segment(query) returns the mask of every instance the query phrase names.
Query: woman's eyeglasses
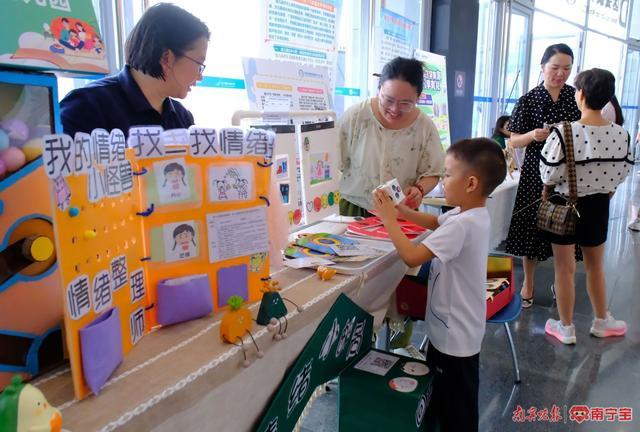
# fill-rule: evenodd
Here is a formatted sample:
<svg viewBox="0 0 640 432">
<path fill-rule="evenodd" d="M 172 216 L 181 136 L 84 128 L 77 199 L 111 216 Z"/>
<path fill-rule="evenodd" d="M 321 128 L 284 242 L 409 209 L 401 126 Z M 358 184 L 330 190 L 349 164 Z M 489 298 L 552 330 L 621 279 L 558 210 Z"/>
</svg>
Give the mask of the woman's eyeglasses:
<svg viewBox="0 0 640 432">
<path fill-rule="evenodd" d="M 397 101 L 393 98 L 388 97 L 380 91 L 379 94 L 379 100 L 382 107 L 387 109 L 392 107 L 397 104 L 398 108 L 401 112 L 408 112 L 412 111 L 416 104 L 415 102 L 411 101 Z"/>
<path fill-rule="evenodd" d="M 199 66 L 199 74 L 202 75 L 206 67 L 206 65 L 184 54 L 182 56 L 190 60 L 195 63 Z"/>
</svg>

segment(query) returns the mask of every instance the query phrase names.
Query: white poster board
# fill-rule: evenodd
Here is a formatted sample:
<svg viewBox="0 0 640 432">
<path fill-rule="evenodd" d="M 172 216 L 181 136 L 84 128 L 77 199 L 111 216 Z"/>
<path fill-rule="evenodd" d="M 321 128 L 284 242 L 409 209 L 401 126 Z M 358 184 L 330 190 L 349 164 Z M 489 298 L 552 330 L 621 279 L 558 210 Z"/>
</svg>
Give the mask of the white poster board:
<svg viewBox="0 0 640 432">
<path fill-rule="evenodd" d="M 341 173 L 338 169 L 338 162 L 337 129 L 333 121 L 304 124 L 299 126 L 299 146 L 303 204 L 306 224 L 312 223 L 332 214 L 339 213 L 339 185 Z"/>
<path fill-rule="evenodd" d="M 281 111 L 290 111 L 328 110 L 332 109 L 332 102 L 329 84 L 329 69 L 325 67 L 302 65 L 294 62 L 251 58 L 243 58 L 243 64 L 246 88 L 251 109 L 268 112 Z"/>
<path fill-rule="evenodd" d="M 443 148 L 446 149 L 451 145 L 450 139 L 448 105 L 447 84 L 446 59 L 444 56 L 416 49 L 414 53 L 414 58 L 422 62 L 424 71 L 424 83 L 423 90 L 418 100 L 418 107 L 422 111 L 433 121 L 438 131 Z"/>
</svg>

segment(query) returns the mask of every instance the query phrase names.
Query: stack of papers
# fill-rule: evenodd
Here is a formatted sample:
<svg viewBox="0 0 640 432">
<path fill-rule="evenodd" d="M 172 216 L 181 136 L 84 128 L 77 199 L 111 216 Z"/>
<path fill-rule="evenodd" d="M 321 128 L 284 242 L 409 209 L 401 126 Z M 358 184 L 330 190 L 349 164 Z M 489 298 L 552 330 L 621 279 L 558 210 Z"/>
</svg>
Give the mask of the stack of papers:
<svg viewBox="0 0 640 432">
<path fill-rule="evenodd" d="M 299 238 L 285 249 L 285 258 L 298 260 L 307 259 L 299 263 L 306 263 L 310 266 L 322 264 L 326 266 L 326 262 L 318 260 L 327 260 L 332 263 L 343 262 L 360 262 L 373 258 L 382 254 L 382 251 L 372 248 L 359 242 L 355 239 L 328 233 L 317 233 L 305 235 Z"/>
<path fill-rule="evenodd" d="M 360 238 L 380 240 L 390 241 L 388 233 L 381 220 L 377 217 L 370 217 L 363 220 L 353 222 L 347 226 L 346 236 L 353 238 Z M 423 233 L 426 229 L 420 226 L 404 220 L 398 220 L 402 231 L 409 239 L 413 239 Z"/>
</svg>

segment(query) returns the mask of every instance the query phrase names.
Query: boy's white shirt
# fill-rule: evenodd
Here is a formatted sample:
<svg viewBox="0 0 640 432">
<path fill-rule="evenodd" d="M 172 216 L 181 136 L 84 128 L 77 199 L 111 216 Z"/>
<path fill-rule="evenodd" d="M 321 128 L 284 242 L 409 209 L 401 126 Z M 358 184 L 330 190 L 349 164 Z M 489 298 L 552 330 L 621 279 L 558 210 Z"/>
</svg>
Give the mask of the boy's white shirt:
<svg viewBox="0 0 640 432">
<path fill-rule="evenodd" d="M 430 271 L 426 317 L 426 332 L 430 341 L 437 350 L 448 355 L 459 357 L 467 357 L 479 353 L 485 330 L 486 316 L 486 300 L 485 293 L 490 226 L 489 214 L 486 207 L 474 208 L 460 213 L 460 207 L 456 208 L 438 217 L 439 227 L 421 242 L 434 253 Z"/>
</svg>

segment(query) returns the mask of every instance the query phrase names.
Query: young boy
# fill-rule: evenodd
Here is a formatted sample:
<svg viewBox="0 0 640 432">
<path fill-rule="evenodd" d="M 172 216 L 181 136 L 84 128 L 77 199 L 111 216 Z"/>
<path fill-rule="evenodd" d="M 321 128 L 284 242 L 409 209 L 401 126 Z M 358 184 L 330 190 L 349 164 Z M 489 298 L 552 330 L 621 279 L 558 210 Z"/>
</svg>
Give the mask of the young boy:
<svg viewBox="0 0 640 432">
<path fill-rule="evenodd" d="M 427 362 L 435 375 L 431 411 L 439 420 L 443 431 L 465 432 L 478 430 L 479 353 L 485 329 L 486 313 L 485 289 L 490 226 L 489 215 L 485 206 L 488 195 L 504 180 L 506 173 L 506 162 L 500 146 L 489 138 L 463 139 L 449 147 L 445 160 L 444 191 L 447 202 L 456 208 L 438 217 L 412 210 L 403 205 L 395 206 L 390 197 L 382 190 L 374 190 L 374 204 L 401 258 L 412 268 L 432 260 L 429 277 L 426 319 L 426 332 L 430 342 L 427 353 Z M 413 244 L 402 232 L 397 221 L 398 216 L 435 231 L 419 244 Z"/>
</svg>

